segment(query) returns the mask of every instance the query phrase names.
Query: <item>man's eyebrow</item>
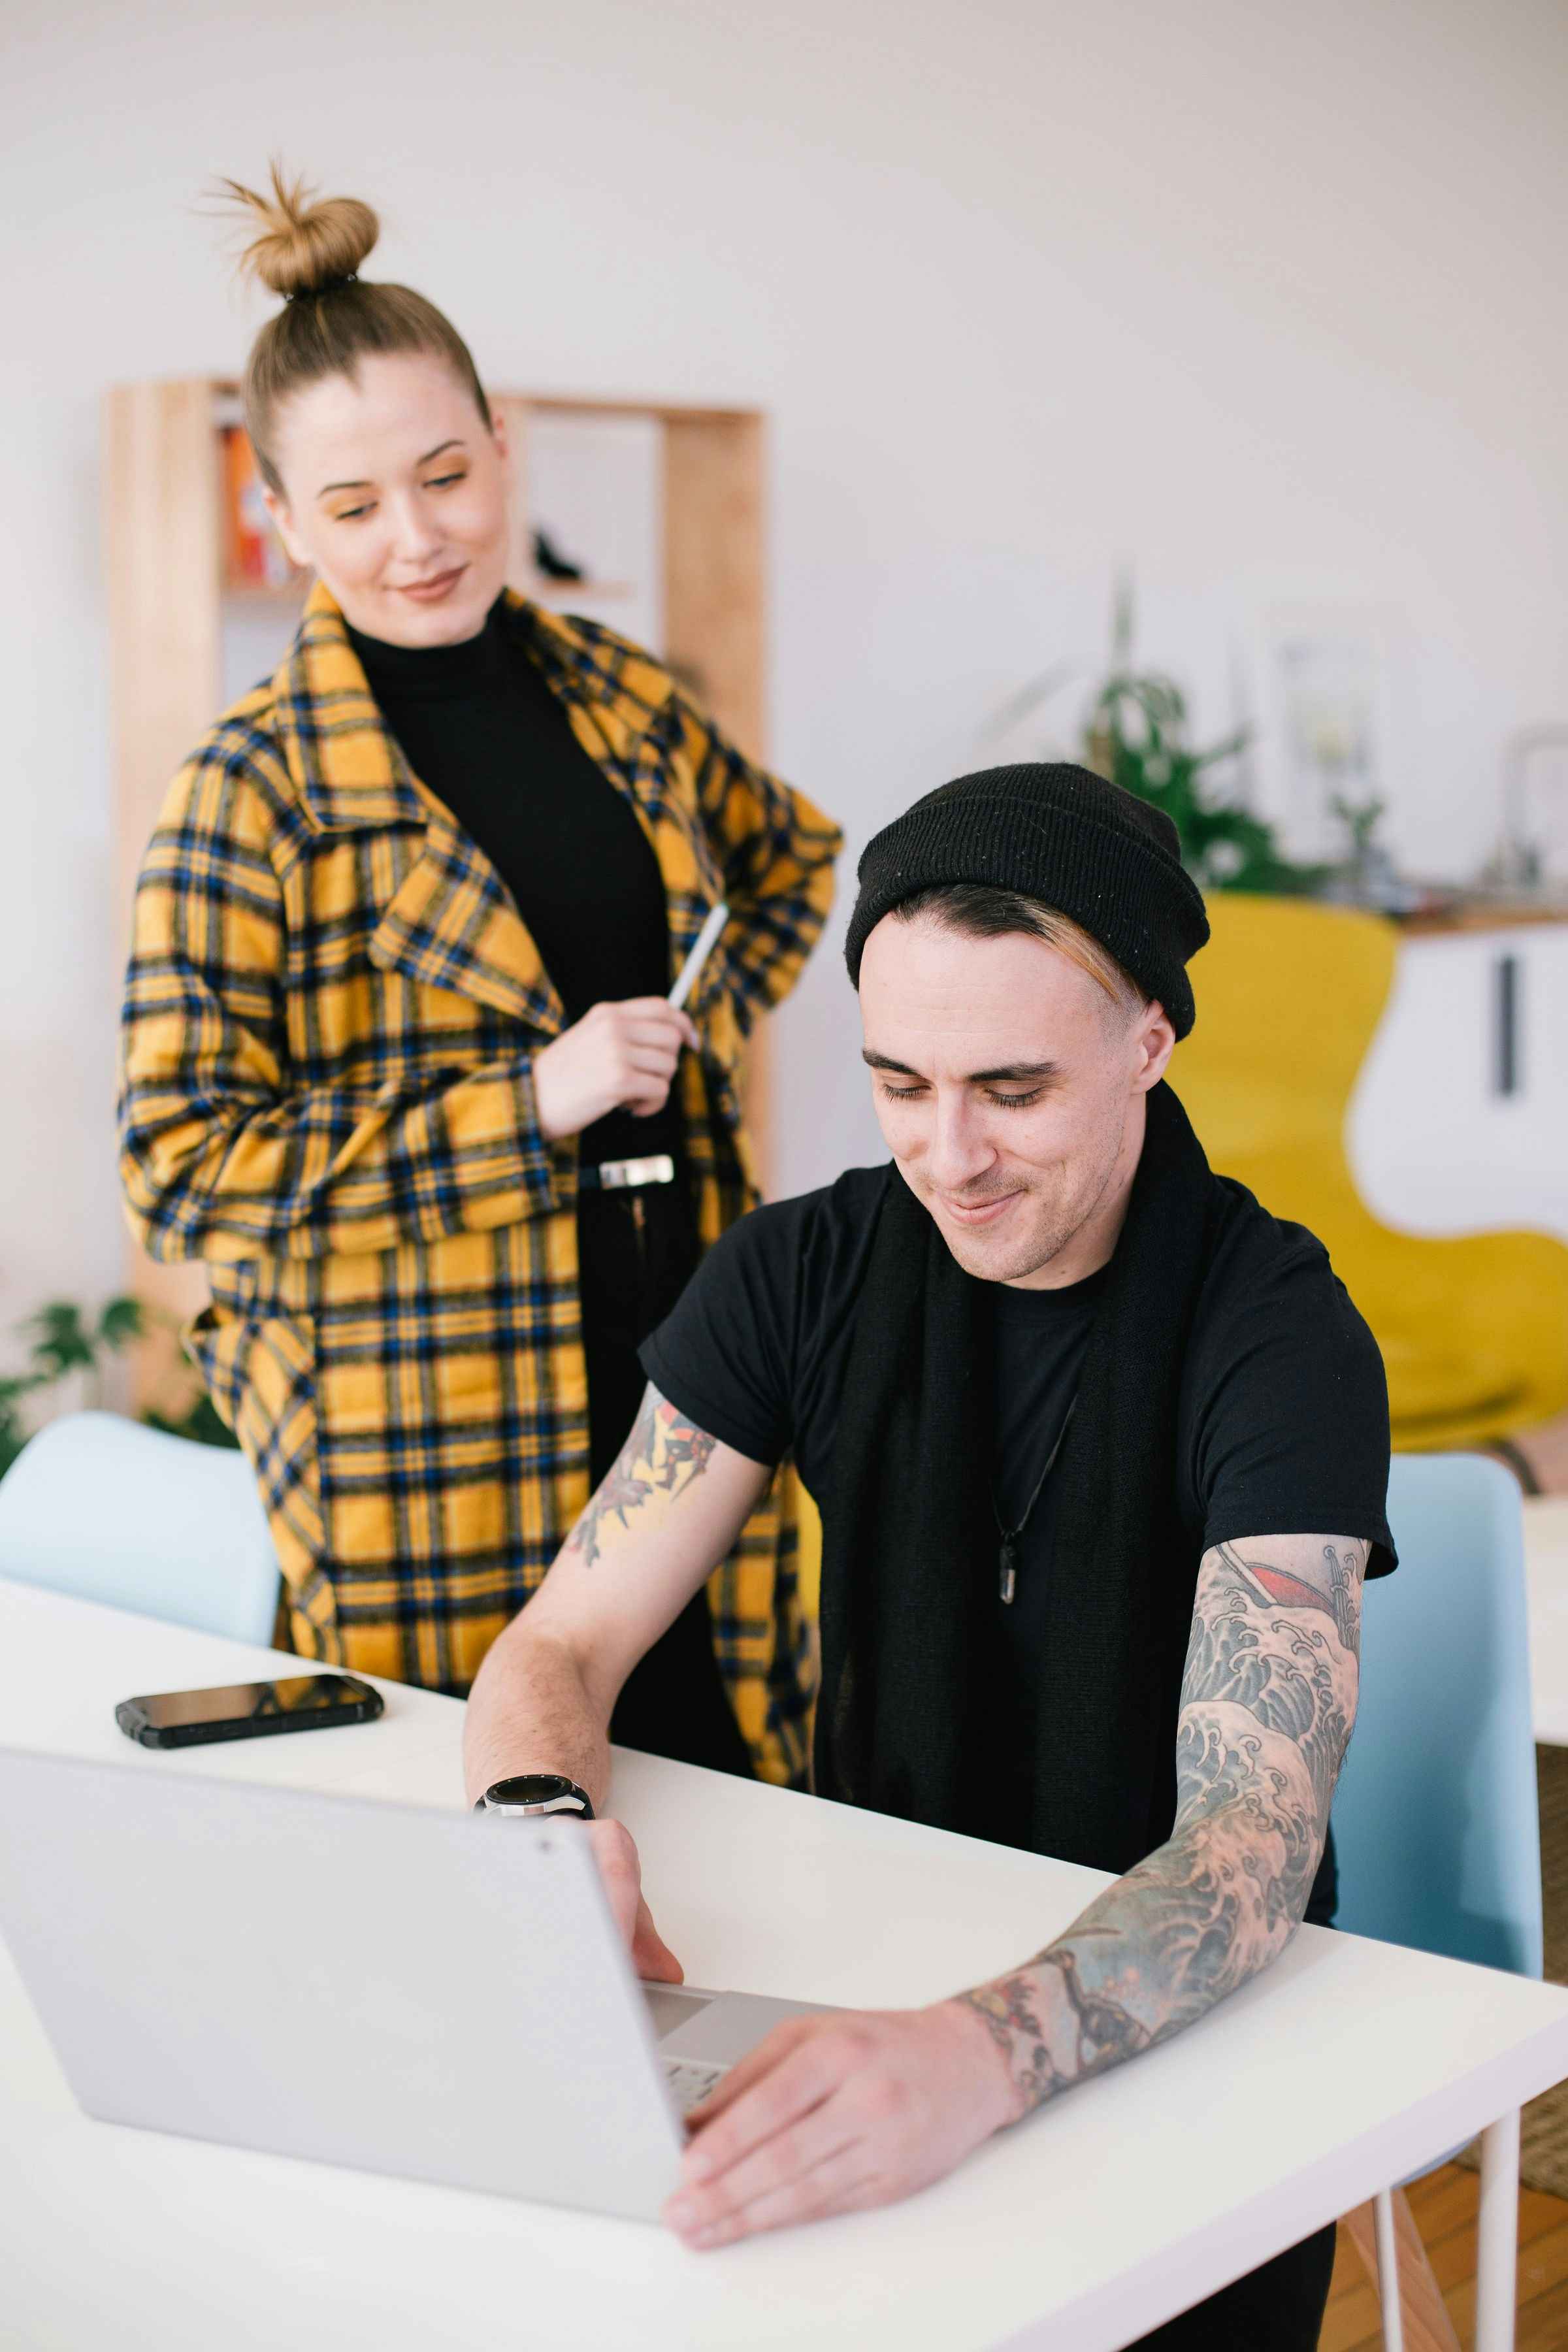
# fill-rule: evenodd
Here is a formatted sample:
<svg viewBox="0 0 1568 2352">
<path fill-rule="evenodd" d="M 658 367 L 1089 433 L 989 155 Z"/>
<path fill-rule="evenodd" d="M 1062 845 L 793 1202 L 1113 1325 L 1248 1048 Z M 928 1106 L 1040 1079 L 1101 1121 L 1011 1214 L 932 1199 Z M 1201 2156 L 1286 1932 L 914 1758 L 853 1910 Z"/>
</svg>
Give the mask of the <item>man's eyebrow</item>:
<svg viewBox="0 0 1568 2352">
<path fill-rule="evenodd" d="M 336 481 L 323 486 L 317 493 L 319 498 L 338 491 L 367 488 L 373 486 L 367 479 Z M 458 436 L 452 436 L 416 460 L 416 467 L 423 467 L 449 448 L 460 448 L 466 446 Z"/>
<path fill-rule="evenodd" d="M 1022 1063 L 968 1073 L 964 1084 L 980 1084 L 1038 1082 L 1059 1076 L 1059 1066 L 1050 1059 L 1036 1063 Z M 868 1067 L 925 1081 L 924 1075 L 893 1058 L 870 1048 L 862 1048 L 862 1058 Z"/>
</svg>

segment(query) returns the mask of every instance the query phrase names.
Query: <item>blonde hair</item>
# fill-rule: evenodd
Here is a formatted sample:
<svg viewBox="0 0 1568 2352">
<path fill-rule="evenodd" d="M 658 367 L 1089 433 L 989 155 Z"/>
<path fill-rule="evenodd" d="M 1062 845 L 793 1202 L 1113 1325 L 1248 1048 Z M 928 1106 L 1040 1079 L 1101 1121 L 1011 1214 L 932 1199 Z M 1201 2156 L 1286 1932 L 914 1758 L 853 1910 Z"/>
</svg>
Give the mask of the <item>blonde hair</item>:
<svg viewBox="0 0 1568 2352">
<path fill-rule="evenodd" d="M 270 192 L 261 194 L 230 179 L 219 182 L 219 194 L 262 229 L 244 248 L 238 267 L 284 299 L 284 307 L 258 334 L 246 366 L 242 389 L 246 426 L 263 478 L 279 496 L 283 488 L 272 454 L 277 412 L 285 398 L 314 382 L 340 373 L 353 378 L 360 359 L 371 353 L 426 352 L 444 360 L 473 399 L 487 429 L 493 429 L 490 410 L 469 350 L 445 315 L 414 289 L 388 282 L 362 283 L 356 273 L 378 240 L 379 220 L 370 205 L 348 196 L 316 201 L 302 178 L 288 183 L 277 160 L 270 166 Z"/>
<path fill-rule="evenodd" d="M 996 937 L 1016 932 L 1033 936 L 1055 949 L 1097 983 L 1118 1008 L 1129 1014 L 1151 1000 L 1102 944 L 1066 914 L 1028 895 L 985 884 L 955 883 L 929 885 L 891 907 L 889 913 L 906 922 L 924 915 L 947 929 L 973 937 Z"/>
</svg>

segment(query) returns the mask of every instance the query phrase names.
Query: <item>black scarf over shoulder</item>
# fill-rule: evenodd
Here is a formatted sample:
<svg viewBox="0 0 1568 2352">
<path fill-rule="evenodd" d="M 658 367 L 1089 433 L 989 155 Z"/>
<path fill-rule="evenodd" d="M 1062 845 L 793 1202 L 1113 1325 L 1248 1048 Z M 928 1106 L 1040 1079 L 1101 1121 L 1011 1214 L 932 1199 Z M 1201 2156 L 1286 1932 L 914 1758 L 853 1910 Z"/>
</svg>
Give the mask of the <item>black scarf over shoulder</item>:
<svg viewBox="0 0 1568 2352">
<path fill-rule="evenodd" d="M 995 1444 L 989 1290 L 957 1266 L 931 1218 L 891 1167 L 856 1319 L 830 1492 L 823 1498 L 822 1675 L 814 1756 L 818 1793 L 937 1826 L 984 1833 L 984 1791 L 974 1789 L 973 1759 L 988 1751 L 986 1654 L 996 1607 L 998 1540 L 990 1494 Z M 1049 1629 L 1027 1820 L 1034 1850 L 1120 1873 L 1168 1837 L 1174 1811 L 1174 1731 L 1198 1560 L 1176 1507 L 1176 1407 L 1189 1332 L 1218 1227 L 1221 1192 L 1177 1097 L 1163 1083 L 1148 1097 L 1146 1137 L 1124 1223 L 1088 1344 L 1073 1420 L 1056 1465 L 1056 1545 L 1047 1602 Z"/>
</svg>

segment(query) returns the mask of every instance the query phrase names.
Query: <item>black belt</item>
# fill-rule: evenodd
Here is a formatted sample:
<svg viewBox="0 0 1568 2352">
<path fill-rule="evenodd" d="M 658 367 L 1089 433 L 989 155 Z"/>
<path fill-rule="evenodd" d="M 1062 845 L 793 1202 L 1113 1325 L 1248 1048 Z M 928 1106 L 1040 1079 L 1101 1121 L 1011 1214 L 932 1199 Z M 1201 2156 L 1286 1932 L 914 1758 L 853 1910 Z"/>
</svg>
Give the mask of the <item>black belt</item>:
<svg viewBox="0 0 1568 2352">
<path fill-rule="evenodd" d="M 647 1157 L 579 1166 L 578 1183 L 580 1190 L 622 1191 L 670 1183 L 676 1180 L 676 1162 L 669 1154 L 658 1154 Z"/>
</svg>

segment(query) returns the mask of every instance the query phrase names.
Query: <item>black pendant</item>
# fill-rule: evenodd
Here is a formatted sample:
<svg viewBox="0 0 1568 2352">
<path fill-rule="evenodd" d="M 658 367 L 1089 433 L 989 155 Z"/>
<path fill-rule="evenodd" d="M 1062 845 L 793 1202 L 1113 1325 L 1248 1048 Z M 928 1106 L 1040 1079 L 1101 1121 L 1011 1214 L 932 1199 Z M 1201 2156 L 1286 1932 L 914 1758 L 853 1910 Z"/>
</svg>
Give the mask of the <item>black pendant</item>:
<svg viewBox="0 0 1568 2352">
<path fill-rule="evenodd" d="M 1010 1534 L 1004 1534 L 999 1557 L 999 1598 L 1002 1603 L 1010 1604 L 1014 1601 L 1016 1581 L 1014 1539 Z"/>
</svg>

